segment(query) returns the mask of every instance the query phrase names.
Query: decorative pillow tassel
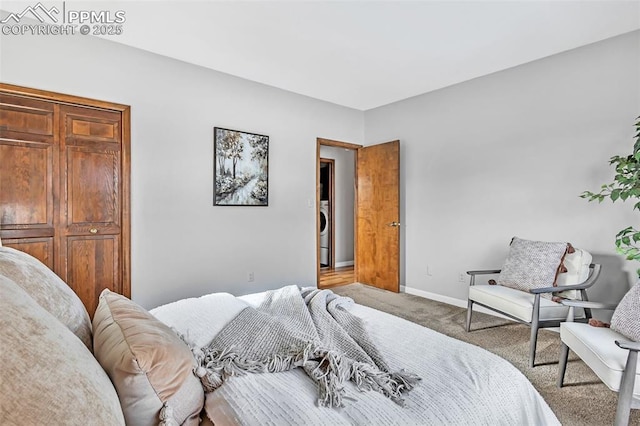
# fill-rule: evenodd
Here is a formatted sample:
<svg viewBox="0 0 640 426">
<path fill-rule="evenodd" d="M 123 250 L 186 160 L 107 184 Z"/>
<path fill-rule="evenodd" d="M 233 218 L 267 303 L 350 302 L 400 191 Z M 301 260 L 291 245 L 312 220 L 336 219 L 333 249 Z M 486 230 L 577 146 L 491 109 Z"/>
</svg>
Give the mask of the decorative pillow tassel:
<svg viewBox="0 0 640 426">
<path fill-rule="evenodd" d="M 160 411 L 159 417 L 160 421 L 159 426 L 179 426 L 179 423 L 174 419 L 173 415 L 173 411 L 171 407 L 165 402 L 162 407 Z"/>
<path fill-rule="evenodd" d="M 588 324 L 593 327 L 604 328 L 610 328 L 610 323 L 608 323 L 598 320 L 594 318 L 590 318 L 592 319 L 589 319 Z"/>
</svg>

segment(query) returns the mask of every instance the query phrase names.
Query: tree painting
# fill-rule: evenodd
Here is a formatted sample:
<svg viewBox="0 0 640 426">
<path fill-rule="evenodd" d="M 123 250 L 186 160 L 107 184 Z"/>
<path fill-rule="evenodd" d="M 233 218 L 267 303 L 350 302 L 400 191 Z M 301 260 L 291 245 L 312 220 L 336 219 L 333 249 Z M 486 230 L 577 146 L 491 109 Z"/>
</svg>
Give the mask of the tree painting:
<svg viewBox="0 0 640 426">
<path fill-rule="evenodd" d="M 214 152 L 215 184 L 214 205 L 245 205 L 268 206 L 268 154 L 269 136 L 260 135 L 215 127 L 214 132 Z"/>
</svg>

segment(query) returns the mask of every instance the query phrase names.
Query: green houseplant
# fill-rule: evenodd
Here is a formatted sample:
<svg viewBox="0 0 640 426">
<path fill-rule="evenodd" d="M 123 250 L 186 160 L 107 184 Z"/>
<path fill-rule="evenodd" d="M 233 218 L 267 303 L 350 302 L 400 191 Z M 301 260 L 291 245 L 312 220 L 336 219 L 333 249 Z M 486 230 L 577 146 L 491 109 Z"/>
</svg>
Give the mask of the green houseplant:
<svg viewBox="0 0 640 426">
<path fill-rule="evenodd" d="M 610 164 L 615 166 L 616 173 L 614 178 L 614 182 L 602 185 L 599 192 L 584 191 L 580 196 L 590 201 L 597 200 L 599 203 L 608 198 L 613 202 L 619 200 L 624 201 L 636 199 L 633 209 L 640 211 L 640 117 L 638 117 L 635 126 L 636 130 L 635 141 L 632 154 L 625 156 L 613 156 L 610 160 Z M 615 242 L 617 252 L 623 255 L 629 260 L 635 260 L 640 261 L 640 232 L 631 225 L 617 233 Z"/>
</svg>

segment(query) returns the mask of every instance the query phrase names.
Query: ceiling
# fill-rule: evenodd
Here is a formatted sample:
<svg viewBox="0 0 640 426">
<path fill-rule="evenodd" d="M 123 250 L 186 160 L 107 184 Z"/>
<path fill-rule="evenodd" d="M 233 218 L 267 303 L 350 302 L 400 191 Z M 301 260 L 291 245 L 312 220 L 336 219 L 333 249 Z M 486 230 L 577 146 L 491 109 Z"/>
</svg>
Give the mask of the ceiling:
<svg viewBox="0 0 640 426">
<path fill-rule="evenodd" d="M 628 32 L 640 29 L 640 1 L 593 0 L 571 1 L 470 1 L 168 1 L 66 1 L 66 8 L 97 10 L 126 11 L 123 35 L 107 37 L 114 41 L 304 95 L 360 110 L 370 109 L 512 67 Z M 2 0 L 0 8 L 18 12 L 34 2 L 15 2 Z M 44 6 L 63 3 L 43 1 Z"/>
</svg>

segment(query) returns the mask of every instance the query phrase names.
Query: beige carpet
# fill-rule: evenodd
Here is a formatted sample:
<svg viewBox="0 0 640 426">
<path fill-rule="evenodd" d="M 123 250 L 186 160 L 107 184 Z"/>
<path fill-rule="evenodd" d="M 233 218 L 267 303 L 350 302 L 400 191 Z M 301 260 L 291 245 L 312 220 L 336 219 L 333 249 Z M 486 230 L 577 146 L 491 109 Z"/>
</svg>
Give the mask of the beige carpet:
<svg viewBox="0 0 640 426">
<path fill-rule="evenodd" d="M 543 329 L 539 332 L 536 367 L 528 368 L 528 355 L 530 332 L 529 327 L 492 316 L 475 312 L 472 323 L 472 331 L 468 333 L 464 331 L 466 309 L 403 293 L 398 294 L 358 284 L 332 288 L 335 293 L 351 297 L 360 304 L 384 311 L 422 325 L 449 336 L 484 348 L 506 359 L 523 372 L 548 403 L 562 424 L 566 426 L 607 425 L 613 424 L 617 399 L 617 394 L 606 387 L 589 368 L 572 353 L 570 353 L 565 380 L 565 387 L 558 389 L 556 385 L 560 347 L 559 333 Z M 632 410 L 630 425 L 640 425 L 640 410 Z"/>
</svg>

